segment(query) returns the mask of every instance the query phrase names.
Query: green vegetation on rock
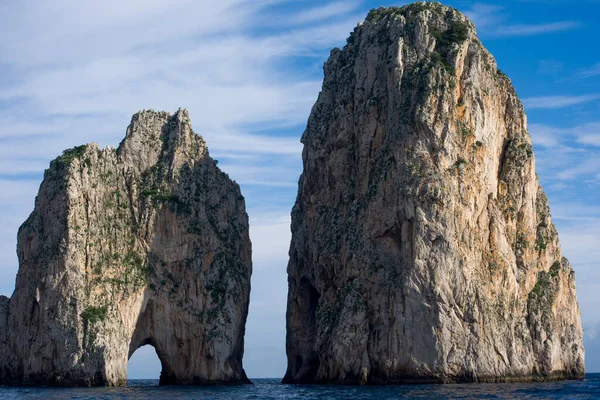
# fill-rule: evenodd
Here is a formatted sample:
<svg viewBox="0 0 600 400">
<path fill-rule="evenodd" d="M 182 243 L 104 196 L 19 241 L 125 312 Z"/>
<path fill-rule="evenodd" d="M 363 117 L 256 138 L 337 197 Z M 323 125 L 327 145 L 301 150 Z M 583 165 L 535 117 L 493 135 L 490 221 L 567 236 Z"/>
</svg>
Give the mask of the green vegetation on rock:
<svg viewBox="0 0 600 400">
<path fill-rule="evenodd" d="M 436 29 L 431 29 L 431 34 L 436 40 L 438 46 L 444 46 L 446 47 L 455 44 L 460 44 L 464 42 L 468 37 L 469 28 L 468 24 L 460 21 L 454 21 L 447 30 L 442 32 Z"/>
<path fill-rule="evenodd" d="M 437 63 L 441 64 L 446 71 L 451 75 L 456 75 L 455 67 L 449 64 L 447 60 L 448 55 L 454 45 L 458 45 L 464 42 L 468 37 L 469 28 L 468 24 L 460 21 L 453 21 L 447 30 L 443 31 L 433 28 L 430 29 L 431 34 L 436 40 L 436 47 L 434 52 L 432 52 L 432 60 Z"/>
<path fill-rule="evenodd" d="M 86 150 L 88 146 L 86 145 L 82 145 L 76 147 L 64 150 L 61 156 L 57 157 L 56 159 L 51 162 L 51 165 L 57 165 L 61 167 L 70 165 L 74 159 L 81 159 Z M 86 166 L 87 164 L 87 158 L 86 160 Z M 91 160 L 90 163 L 91 165 Z"/>
<path fill-rule="evenodd" d="M 528 299 L 530 307 L 535 305 L 543 310 L 547 310 L 550 309 L 553 303 L 557 284 L 562 267 L 561 262 L 555 261 L 548 272 L 543 271 L 539 272 L 536 284 L 530 293 Z"/>
<path fill-rule="evenodd" d="M 85 324 L 90 323 L 88 324 L 93 324 L 99 321 L 105 320 L 107 313 L 107 306 L 96 307 L 92 306 L 87 308 L 81 313 L 81 317 Z"/>
</svg>

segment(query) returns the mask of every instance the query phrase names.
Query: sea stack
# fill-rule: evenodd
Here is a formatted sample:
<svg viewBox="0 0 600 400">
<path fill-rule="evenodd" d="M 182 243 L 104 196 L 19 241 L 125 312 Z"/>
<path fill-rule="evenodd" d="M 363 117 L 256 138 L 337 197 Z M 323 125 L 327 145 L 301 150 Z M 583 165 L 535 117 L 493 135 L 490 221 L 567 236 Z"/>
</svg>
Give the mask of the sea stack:
<svg viewBox="0 0 600 400">
<path fill-rule="evenodd" d="M 373 10 L 354 30 L 343 49 L 334 49 L 324 67 L 324 82 L 302 138 L 304 167 L 292 216 L 287 321 L 287 383 L 383 384 L 417 382 L 497 382 L 583 378 L 585 370 L 580 314 L 576 297 L 574 271 L 561 253 L 557 232 L 550 218 L 548 202 L 535 173 L 535 160 L 523 107 L 508 77 L 498 69 L 495 60 L 479 41 L 472 23 L 458 11 L 437 3 L 421 2 L 406 6 Z"/>
<path fill-rule="evenodd" d="M 160 384 L 233 384 L 248 383 L 242 364 L 244 335 L 249 299 L 251 269 L 251 247 L 245 203 L 238 185 L 219 169 L 209 155 L 205 141 L 192 130 L 188 112 L 181 109 L 175 113 L 144 111 L 134 114 L 125 138 L 116 150 L 109 147 L 102 150 L 95 143 L 68 150 L 52 162 L 46 171 L 31 215 L 19 230 L 17 247 L 19 267 L 15 291 L 11 299 L 0 298 L 0 383 L 12 385 L 113 386 L 126 384 L 128 358 L 142 345 L 153 344 L 162 365 Z"/>
</svg>

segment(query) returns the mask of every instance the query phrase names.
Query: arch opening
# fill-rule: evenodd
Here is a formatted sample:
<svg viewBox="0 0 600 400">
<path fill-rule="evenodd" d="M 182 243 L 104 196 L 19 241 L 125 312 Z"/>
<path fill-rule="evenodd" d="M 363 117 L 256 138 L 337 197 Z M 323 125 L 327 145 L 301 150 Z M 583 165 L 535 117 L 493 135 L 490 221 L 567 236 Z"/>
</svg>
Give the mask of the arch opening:
<svg viewBox="0 0 600 400">
<path fill-rule="evenodd" d="M 150 343 L 144 343 L 130 355 L 127 366 L 127 386 L 148 385 L 158 385 L 163 366 L 154 346 Z"/>
</svg>

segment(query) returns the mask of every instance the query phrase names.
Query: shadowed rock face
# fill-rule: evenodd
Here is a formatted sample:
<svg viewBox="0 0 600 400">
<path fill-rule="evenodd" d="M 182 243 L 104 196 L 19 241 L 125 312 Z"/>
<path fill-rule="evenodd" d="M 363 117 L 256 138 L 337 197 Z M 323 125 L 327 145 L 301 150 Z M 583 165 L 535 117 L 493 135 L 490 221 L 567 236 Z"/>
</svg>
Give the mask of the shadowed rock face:
<svg viewBox="0 0 600 400">
<path fill-rule="evenodd" d="M 584 377 L 582 334 L 573 270 L 562 256 L 556 230 L 552 223 L 546 197 L 535 174 L 535 162 L 523 107 L 510 82 L 478 39 L 471 21 L 457 11 L 436 3 L 416 3 L 406 7 L 374 10 L 353 32 L 343 50 L 334 49 L 324 67 L 324 83 L 302 139 L 304 168 L 292 217 L 287 322 L 288 367 L 284 383 L 313 383 L 376 384 L 411 382 L 468 382 L 542 380 Z"/>
<path fill-rule="evenodd" d="M 15 291 L 10 301 L 0 299 L 0 354 L 3 363 L 0 376 L 2 384 L 99 385 L 124 385 L 126 380 L 128 360 L 135 350 L 145 344 L 153 345 L 162 364 L 160 384 L 231 384 L 248 383 L 242 364 L 243 340 L 249 300 L 251 265 L 251 248 L 245 204 L 238 185 L 219 169 L 210 157 L 204 140 L 192 131 L 187 111 L 181 109 L 174 115 L 163 112 L 143 111 L 133 116 L 125 138 L 117 150 L 110 148 L 102 150 L 95 144 L 70 149 L 52 162 L 44 177 L 32 214 L 19 230 L 17 251 L 20 264 Z"/>
</svg>

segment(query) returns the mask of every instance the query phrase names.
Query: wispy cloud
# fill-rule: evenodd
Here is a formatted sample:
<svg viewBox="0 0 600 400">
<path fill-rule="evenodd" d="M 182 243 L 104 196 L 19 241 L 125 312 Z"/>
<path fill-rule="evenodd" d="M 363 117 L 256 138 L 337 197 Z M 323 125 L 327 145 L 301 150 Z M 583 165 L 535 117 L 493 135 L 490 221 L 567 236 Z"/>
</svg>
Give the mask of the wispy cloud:
<svg viewBox="0 0 600 400">
<path fill-rule="evenodd" d="M 569 140 L 575 140 L 577 143 L 582 144 L 600 147 L 600 122 L 591 122 L 567 128 L 551 126 L 542 124 L 534 124 L 530 125 L 529 129 L 534 143 L 546 147 L 556 147 Z"/>
<path fill-rule="evenodd" d="M 574 29 L 580 26 L 580 23 L 573 21 L 561 21 L 563 22 L 558 22 L 542 24 L 527 24 L 505 25 L 502 26 L 493 31 L 493 36 L 531 36 L 549 33 L 554 33 L 566 31 Z"/>
<path fill-rule="evenodd" d="M 578 136 L 578 142 L 585 145 L 589 145 L 593 146 L 600 147 L 600 133 L 590 133 L 588 134 L 582 134 Z"/>
<path fill-rule="evenodd" d="M 505 7 L 495 5 L 476 3 L 469 9 L 464 12 L 476 25 L 479 30 L 484 30 L 497 22 L 501 18 L 499 14 Z"/>
<path fill-rule="evenodd" d="M 476 3 L 466 13 L 475 23 L 479 32 L 484 36 L 497 37 L 520 37 L 562 32 L 575 29 L 581 26 L 580 22 L 574 21 L 559 21 L 537 24 L 514 24 L 506 22 L 507 16 L 502 13 L 505 7 Z"/>
<path fill-rule="evenodd" d="M 600 62 L 598 63 L 597 63 L 591 67 L 584 69 L 579 70 L 576 74 L 576 77 L 583 78 L 588 78 L 598 76 L 600 76 Z"/>
<path fill-rule="evenodd" d="M 291 232 L 290 225 L 291 221 L 288 213 L 283 215 L 273 215 L 267 220 L 263 217 L 255 218 L 251 219 L 251 238 L 255 244 L 253 247 L 253 260 L 258 268 L 265 268 L 274 263 L 281 263 L 282 266 L 287 263 L 287 253 L 289 249 L 291 237 Z M 284 255 L 274 260 L 274 255 Z"/>
<path fill-rule="evenodd" d="M 522 99 L 526 109 L 556 109 L 563 108 L 584 103 L 586 103 L 600 99 L 600 95 L 592 95 L 566 96 L 553 96 L 533 97 Z"/>
<path fill-rule="evenodd" d="M 540 60 L 538 63 L 538 73 L 548 75 L 556 75 L 561 73 L 564 69 L 564 63 L 556 60 Z"/>
<path fill-rule="evenodd" d="M 280 163 L 276 165 L 261 165 L 259 162 L 258 166 L 245 165 L 237 163 L 228 163 L 225 161 L 219 164 L 220 167 L 240 184 L 251 185 L 259 185 L 271 187 L 286 187 L 296 189 L 299 175 L 301 171 L 301 164 L 295 160 L 288 162 L 279 159 Z"/>
<path fill-rule="evenodd" d="M 529 130 L 533 144 L 536 145 L 548 148 L 558 146 L 560 142 L 560 137 L 558 137 L 561 133 L 557 131 L 557 129 L 553 127 L 540 124 L 532 124 L 529 126 Z"/>
<path fill-rule="evenodd" d="M 559 172 L 556 176 L 558 179 L 565 180 L 572 180 L 585 175 L 595 175 L 600 169 L 600 159 L 596 157 L 584 159 L 576 165 L 565 169 Z"/>
<path fill-rule="evenodd" d="M 246 133 L 242 134 L 238 132 L 224 131 L 225 132 L 205 133 L 205 138 L 210 141 L 210 147 L 211 151 L 227 153 L 245 153 L 250 154 L 254 153 L 265 154 L 273 154 L 299 156 L 302 151 L 302 146 L 297 136 L 291 137 L 286 137 L 267 135 L 258 135 Z"/>
<path fill-rule="evenodd" d="M 590 190 L 598 190 L 600 171 L 600 122 L 591 122 L 571 127 L 559 127 L 541 124 L 531 124 L 529 129 L 536 152 L 537 170 L 545 185 L 544 187 L 556 196 L 565 199 L 571 199 L 576 190 L 584 190 L 584 194 Z"/>
<path fill-rule="evenodd" d="M 220 153 L 270 154 L 299 159 L 301 151 L 299 136 L 320 87 L 320 68 L 297 70 L 286 64 L 289 57 L 324 57 L 334 45 L 342 43 L 356 22 L 356 17 L 347 15 L 358 7 L 359 2 L 332 2 L 313 7 L 307 5 L 295 13 L 281 13 L 275 20 L 296 21 L 291 31 L 288 25 L 266 29 L 261 24 L 261 16 L 270 13 L 265 7 L 278 1 L 258 1 L 250 3 L 234 0 L 205 4 L 185 0 L 140 2 L 136 0 L 109 13 L 113 0 L 101 7 L 88 3 L 75 2 L 55 0 L 30 8 L 27 1 L 5 5 L 0 18 L 0 34 L 7 39 L 0 43 L 4 65 L 10 65 L 15 79 L 0 83 L 0 116 L 5 122 L 0 129 L 0 139 L 14 139 L 10 148 L 0 149 L 0 160 L 5 173 L 17 175 L 43 169 L 43 164 L 67 147 L 90 141 L 115 145 L 123 135 L 131 114 L 143 108 L 174 110 L 181 106 L 189 108 L 195 130 L 205 137 L 211 150 Z M 285 132 L 286 138 L 271 132 L 269 137 L 247 132 L 249 123 Z M 176 21 L 164 17 L 166 12 L 177 8 Z M 53 17 L 57 9 L 62 9 L 60 18 Z M 95 15 L 87 22 L 86 15 Z"/>
<path fill-rule="evenodd" d="M 349 13 L 356 10 L 361 5 L 361 1 L 338 1 L 297 13 L 287 18 L 277 18 L 282 23 L 301 25 L 322 21 L 334 17 Z"/>
</svg>

